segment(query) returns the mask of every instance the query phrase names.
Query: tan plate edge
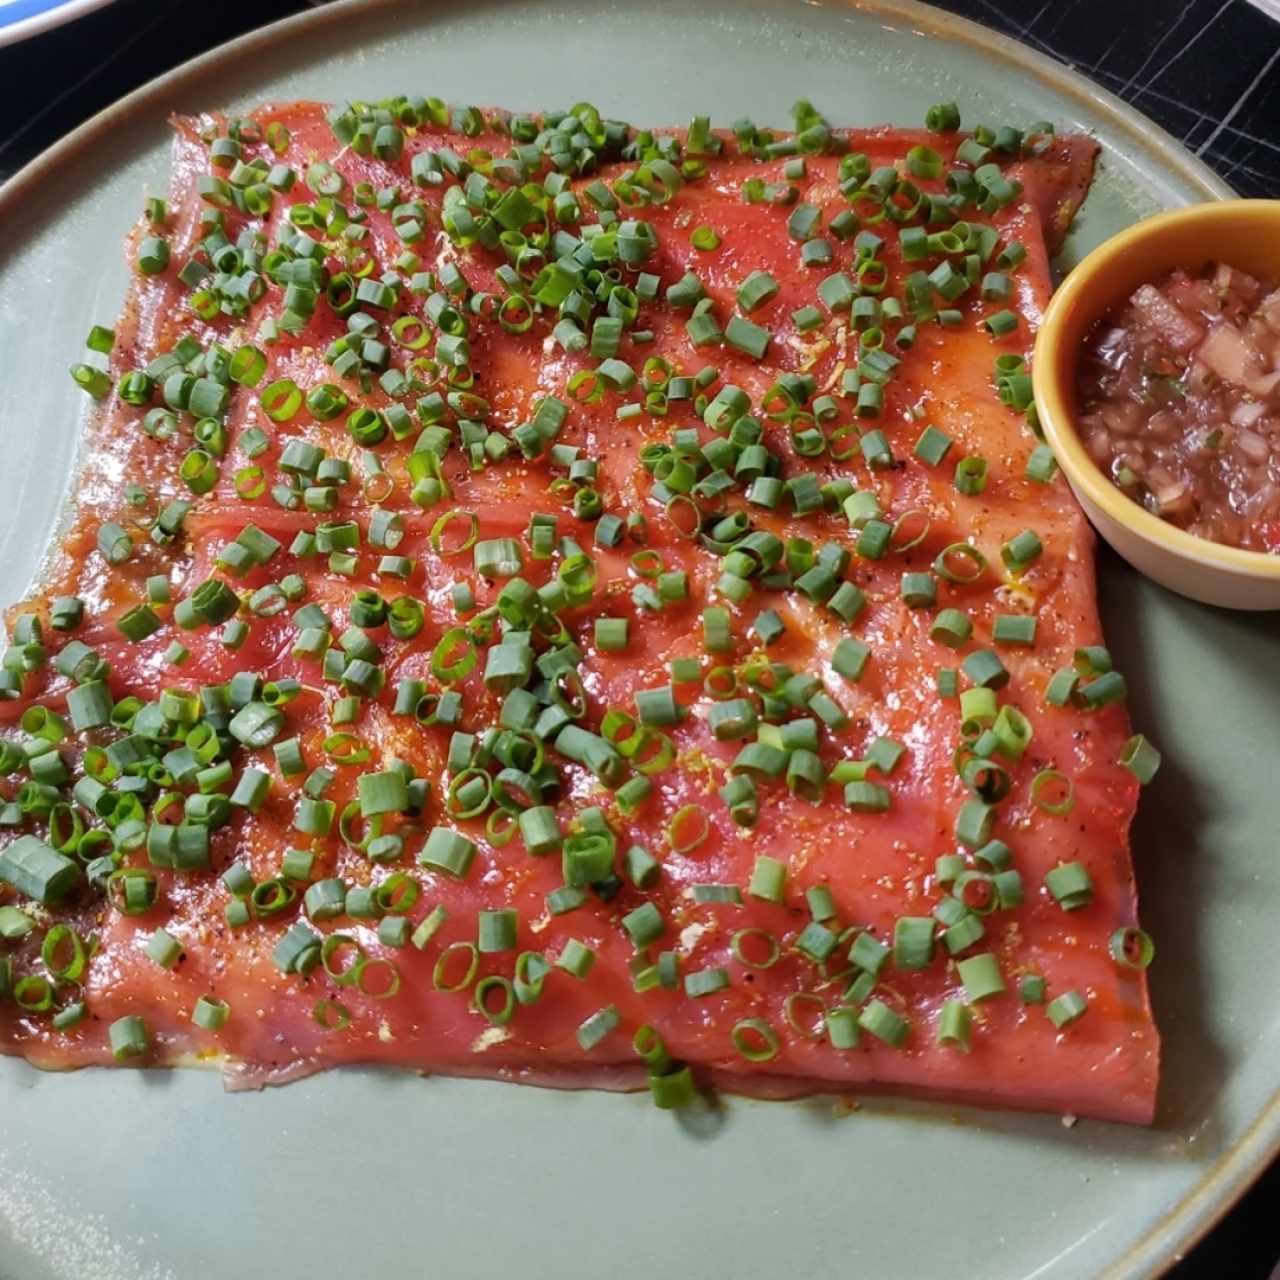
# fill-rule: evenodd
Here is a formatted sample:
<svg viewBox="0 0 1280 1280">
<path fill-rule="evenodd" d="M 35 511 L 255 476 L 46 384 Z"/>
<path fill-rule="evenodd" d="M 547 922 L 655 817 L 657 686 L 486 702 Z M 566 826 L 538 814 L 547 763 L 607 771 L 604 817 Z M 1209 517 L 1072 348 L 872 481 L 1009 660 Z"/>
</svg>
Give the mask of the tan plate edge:
<svg viewBox="0 0 1280 1280">
<path fill-rule="evenodd" d="M 1152 154 L 1210 199 L 1233 198 L 1233 190 L 1167 132 L 1152 124 L 1114 95 L 1051 58 L 972 21 L 912 0 L 835 0 L 829 7 L 839 6 L 909 22 L 912 29 L 977 48 L 1043 81 L 1106 118 L 1109 126 Z M 331 4 L 286 18 L 212 49 L 143 85 L 80 125 L 0 186 L 0 219 L 12 212 L 28 190 L 138 112 L 163 105 L 165 96 L 174 88 L 301 33 L 348 21 L 364 13 L 411 6 L 413 0 L 334 0 Z M 1238 1141 L 1217 1159 L 1195 1188 L 1106 1270 L 1101 1280 L 1149 1280 L 1164 1273 L 1214 1227 L 1280 1151 L 1280 1093 L 1280 1088 Z M 7 256 L 0 251 L 0 268 Z"/>
</svg>

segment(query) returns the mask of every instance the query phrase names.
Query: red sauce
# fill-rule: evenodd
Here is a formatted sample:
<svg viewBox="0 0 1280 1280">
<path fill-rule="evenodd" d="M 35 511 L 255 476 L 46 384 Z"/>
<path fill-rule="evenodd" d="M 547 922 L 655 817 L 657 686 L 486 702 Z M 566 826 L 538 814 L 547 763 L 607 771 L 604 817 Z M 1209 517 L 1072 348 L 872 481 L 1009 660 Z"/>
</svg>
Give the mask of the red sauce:
<svg viewBox="0 0 1280 1280">
<path fill-rule="evenodd" d="M 1144 285 L 1096 327 L 1088 343 L 1078 385 L 1083 409 L 1080 428 L 1087 450 L 1118 487 L 1151 512 L 1201 537 L 1250 550 L 1280 552 L 1280 290 L 1274 280 L 1259 279 L 1220 263 L 1194 276 L 1179 268 L 1160 281 Z"/>
</svg>

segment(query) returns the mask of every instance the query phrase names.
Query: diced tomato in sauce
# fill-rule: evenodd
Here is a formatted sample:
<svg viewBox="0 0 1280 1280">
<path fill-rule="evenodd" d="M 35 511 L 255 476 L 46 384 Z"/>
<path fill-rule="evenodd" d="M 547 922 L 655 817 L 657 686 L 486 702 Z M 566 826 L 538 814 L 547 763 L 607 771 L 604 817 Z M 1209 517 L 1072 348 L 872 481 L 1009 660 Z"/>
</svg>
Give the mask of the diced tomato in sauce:
<svg viewBox="0 0 1280 1280">
<path fill-rule="evenodd" d="M 1122 307 L 1099 323 L 1088 344 L 1080 378 L 1081 430 L 1088 451 L 1116 485 L 1155 514 L 1199 536 L 1251 550 L 1270 552 L 1279 549 L 1275 530 L 1280 511 L 1280 289 L 1275 281 L 1258 279 L 1223 263 L 1193 275 L 1179 268 L 1160 281 L 1142 285 Z"/>
</svg>

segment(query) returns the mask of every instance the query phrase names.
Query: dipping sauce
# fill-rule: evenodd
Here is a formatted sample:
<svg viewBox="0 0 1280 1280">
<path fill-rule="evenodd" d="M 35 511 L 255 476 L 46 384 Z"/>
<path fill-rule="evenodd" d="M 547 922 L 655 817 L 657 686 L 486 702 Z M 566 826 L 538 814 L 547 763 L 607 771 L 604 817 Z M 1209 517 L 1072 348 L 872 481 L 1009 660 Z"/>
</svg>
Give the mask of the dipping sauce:
<svg viewBox="0 0 1280 1280">
<path fill-rule="evenodd" d="M 1280 292 L 1275 281 L 1256 278 L 1222 263 L 1194 275 L 1178 269 L 1156 283 L 1144 284 L 1093 330 L 1080 366 L 1081 439 L 1095 461 L 1122 490 L 1153 513 L 1203 538 L 1251 550 L 1280 553 Z"/>
</svg>

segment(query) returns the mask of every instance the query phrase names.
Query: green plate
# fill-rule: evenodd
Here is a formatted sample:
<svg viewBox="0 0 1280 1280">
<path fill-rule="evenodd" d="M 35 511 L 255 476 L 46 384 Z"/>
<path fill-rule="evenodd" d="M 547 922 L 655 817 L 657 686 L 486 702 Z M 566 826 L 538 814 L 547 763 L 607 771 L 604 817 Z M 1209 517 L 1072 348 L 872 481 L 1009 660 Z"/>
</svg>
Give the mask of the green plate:
<svg viewBox="0 0 1280 1280">
<path fill-rule="evenodd" d="M 8 1280 L 274 1276 L 619 1277 L 931 1276 L 951 1272 L 991 1279 L 1153 1275 L 1209 1227 L 1275 1148 L 1280 1130 L 1280 989 L 1271 976 L 1280 876 L 1280 791 L 1273 782 L 1277 624 L 1262 617 L 1217 613 L 1162 592 L 1106 558 L 1101 588 L 1109 639 L 1134 687 L 1134 717 L 1166 750 L 1166 767 L 1144 800 L 1134 836 L 1146 920 L 1162 947 L 1152 978 L 1167 1057 L 1157 1125 L 1150 1130 L 880 1100 L 841 1118 L 829 1098 L 781 1105 L 728 1100 L 720 1113 L 686 1124 L 636 1098 L 348 1070 L 262 1094 L 227 1096 L 212 1073 L 92 1071 L 60 1077 L 0 1062 L 0 1271 Z M 80 130 L 0 192 L 6 234 L 0 252 L 0 411 L 7 462 L 0 476 L 0 599 L 21 597 L 58 522 L 83 406 L 65 373 L 91 323 L 115 317 L 126 279 L 118 248 L 147 190 L 166 186 L 169 111 L 247 107 L 265 98 L 375 96 L 404 91 L 528 110 L 589 98 L 608 113 L 651 124 L 684 123 L 696 112 L 785 123 L 793 99 L 808 95 L 837 123 L 919 122 L 928 102 L 956 98 L 970 121 L 1052 120 L 1099 135 L 1106 157 L 1067 253 L 1070 258 L 1156 208 L 1230 193 L 1172 140 L 1083 79 L 989 32 L 914 4 L 540 0 L 471 4 L 335 4 L 229 45 L 144 89 Z"/>
</svg>

